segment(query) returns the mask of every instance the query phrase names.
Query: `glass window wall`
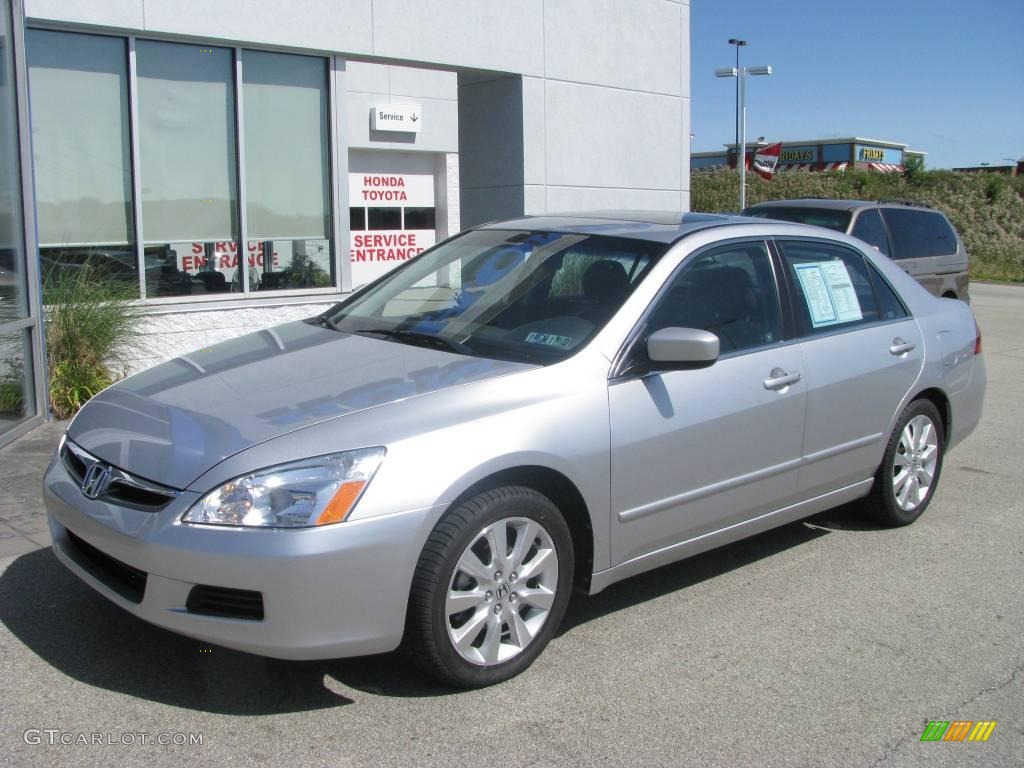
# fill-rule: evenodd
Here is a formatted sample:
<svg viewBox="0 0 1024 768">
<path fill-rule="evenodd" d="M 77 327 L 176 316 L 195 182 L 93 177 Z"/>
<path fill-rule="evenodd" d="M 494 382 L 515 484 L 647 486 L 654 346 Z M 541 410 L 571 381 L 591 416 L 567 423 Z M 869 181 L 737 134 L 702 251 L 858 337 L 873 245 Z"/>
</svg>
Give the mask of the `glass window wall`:
<svg viewBox="0 0 1024 768">
<path fill-rule="evenodd" d="M 29 45 L 40 235 L 44 265 L 52 270 L 80 269 L 87 261 L 100 264 L 109 276 L 129 282 L 143 299 L 187 299 L 214 294 L 241 296 L 247 279 L 249 292 L 339 287 L 332 227 L 331 136 L 328 59 L 320 57 L 43 30 L 30 30 Z M 0 248 L 0 293 L 4 290 L 5 255 Z M 18 305 L 0 303 L 0 312 Z"/>
<path fill-rule="evenodd" d="M 28 30 L 27 41 L 32 108 L 32 122 L 38 230 L 44 280 L 91 263 L 112 278 L 138 285 L 137 260 L 133 236 L 126 40 L 118 38 L 40 30 Z"/>
</svg>

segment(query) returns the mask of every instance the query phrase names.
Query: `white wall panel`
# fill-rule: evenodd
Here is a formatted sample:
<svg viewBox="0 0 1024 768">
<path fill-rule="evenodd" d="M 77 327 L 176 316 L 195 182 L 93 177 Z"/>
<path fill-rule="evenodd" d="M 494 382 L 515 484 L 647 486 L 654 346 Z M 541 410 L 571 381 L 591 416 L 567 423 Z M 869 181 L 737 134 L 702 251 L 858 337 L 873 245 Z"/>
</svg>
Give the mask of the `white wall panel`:
<svg viewBox="0 0 1024 768">
<path fill-rule="evenodd" d="M 122 27 L 130 29 L 142 29 L 144 25 L 143 14 L 144 0 L 25 0 L 25 19 L 51 19 L 70 23 Z"/>
<path fill-rule="evenodd" d="M 184 2 L 180 0 L 144 0 L 144 28 L 149 31 L 317 50 L 367 54 L 372 53 L 372 0 L 207 0 Z M 97 5 L 102 5 L 109 0 L 92 0 Z"/>
<path fill-rule="evenodd" d="M 406 2 L 402 0 L 376 0 L 373 5 L 374 55 L 507 72 L 537 75 L 543 74 L 543 18 L 545 6 L 543 0 L 517 0 L 513 2 L 499 2 L 475 0 L 435 0 L 431 2 Z"/>
<path fill-rule="evenodd" d="M 416 98 L 427 98 L 457 100 L 457 76 L 455 72 L 392 65 L 388 67 L 390 93 L 395 96 L 406 96 Z"/>
<path fill-rule="evenodd" d="M 610 187 L 648 189 L 680 189 L 681 145 L 680 98 L 627 91 L 613 88 L 548 81 L 546 98 L 547 158 L 547 184 L 555 185 Z"/>
<path fill-rule="evenodd" d="M 631 188 L 547 186 L 547 208 L 548 212 L 591 210 L 677 210 L 680 202 L 680 193 L 675 190 L 640 190 Z"/>
<path fill-rule="evenodd" d="M 659 0 L 559 0 L 545 5 L 545 74 L 549 78 L 675 95 L 681 93 L 680 60 L 683 53 L 680 23 L 681 6 Z"/>
</svg>

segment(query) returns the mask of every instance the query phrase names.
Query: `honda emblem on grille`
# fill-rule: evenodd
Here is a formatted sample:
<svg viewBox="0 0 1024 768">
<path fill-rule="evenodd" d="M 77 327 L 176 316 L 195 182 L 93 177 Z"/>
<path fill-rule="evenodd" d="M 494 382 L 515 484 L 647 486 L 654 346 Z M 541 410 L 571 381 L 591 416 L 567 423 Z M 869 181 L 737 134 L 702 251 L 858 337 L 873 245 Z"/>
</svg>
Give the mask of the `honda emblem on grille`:
<svg viewBox="0 0 1024 768">
<path fill-rule="evenodd" d="M 107 488 L 112 476 L 112 469 L 108 466 L 98 462 L 91 465 L 86 472 L 81 485 L 81 489 L 83 493 L 87 498 L 94 499 L 98 498 Z"/>
</svg>

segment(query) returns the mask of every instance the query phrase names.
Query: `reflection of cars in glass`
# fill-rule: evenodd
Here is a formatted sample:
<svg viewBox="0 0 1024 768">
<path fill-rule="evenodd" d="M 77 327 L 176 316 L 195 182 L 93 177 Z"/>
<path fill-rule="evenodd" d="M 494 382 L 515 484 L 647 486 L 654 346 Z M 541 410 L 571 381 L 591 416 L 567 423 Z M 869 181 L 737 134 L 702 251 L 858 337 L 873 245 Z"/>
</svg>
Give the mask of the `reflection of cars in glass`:
<svg viewBox="0 0 1024 768">
<path fill-rule="evenodd" d="M 888 201 L 834 200 L 811 198 L 807 199 L 771 201 L 748 207 L 742 215 L 796 222 L 821 226 L 850 234 L 863 240 L 891 258 L 934 295 L 968 301 L 969 263 L 967 251 L 957 232 L 944 214 L 925 205 L 907 201 Z"/>
<path fill-rule="evenodd" d="M 421 667 L 451 684 L 477 687 L 505 679 L 527 668 L 556 632 L 573 586 L 592 594 L 621 579 L 856 499 L 883 525 L 906 525 L 921 515 L 935 494 L 945 454 L 973 430 L 980 417 L 986 378 L 979 333 L 968 305 L 936 299 L 860 240 L 817 228 L 752 218 L 632 213 L 531 217 L 481 226 L 428 250 L 316 318 L 265 330 L 164 363 L 106 389 L 78 413 L 46 474 L 45 493 L 55 551 L 63 563 L 103 595 L 146 621 L 213 643 L 292 660 L 406 650 Z"/>
</svg>

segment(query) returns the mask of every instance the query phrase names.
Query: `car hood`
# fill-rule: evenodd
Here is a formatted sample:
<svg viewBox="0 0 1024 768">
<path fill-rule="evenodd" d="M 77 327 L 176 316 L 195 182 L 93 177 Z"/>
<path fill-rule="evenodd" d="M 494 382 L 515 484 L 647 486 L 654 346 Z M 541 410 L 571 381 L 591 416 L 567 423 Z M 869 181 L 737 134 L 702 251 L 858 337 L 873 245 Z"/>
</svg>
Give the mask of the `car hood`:
<svg viewBox="0 0 1024 768">
<path fill-rule="evenodd" d="M 296 430 L 362 410 L 535 367 L 531 365 L 477 358 L 343 333 L 300 321 L 260 331 L 165 362 L 118 383 L 93 398 L 77 415 L 68 430 L 68 437 L 93 455 L 141 477 L 181 489 L 222 460 L 252 446 Z"/>
</svg>

